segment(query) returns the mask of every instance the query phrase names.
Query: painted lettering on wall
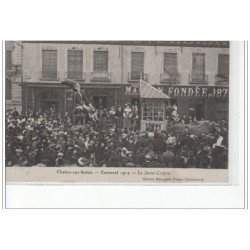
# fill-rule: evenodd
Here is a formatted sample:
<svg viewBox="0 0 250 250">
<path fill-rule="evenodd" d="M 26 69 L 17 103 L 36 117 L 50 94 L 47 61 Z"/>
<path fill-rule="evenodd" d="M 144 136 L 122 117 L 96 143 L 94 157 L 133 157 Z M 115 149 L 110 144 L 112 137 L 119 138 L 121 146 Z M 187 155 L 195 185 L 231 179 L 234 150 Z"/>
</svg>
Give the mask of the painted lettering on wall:
<svg viewBox="0 0 250 250">
<path fill-rule="evenodd" d="M 217 98 L 228 98 L 229 92 L 229 91 L 228 87 L 213 87 L 193 86 L 189 87 L 185 86 L 181 87 L 182 86 L 176 86 L 172 87 L 170 86 L 166 86 L 168 87 L 164 87 L 163 92 L 169 96 L 172 97 L 198 97 Z M 162 87 L 158 87 L 156 88 L 162 91 Z"/>
<path fill-rule="evenodd" d="M 196 97 L 201 98 L 199 97 L 210 98 L 228 98 L 229 94 L 229 90 L 227 86 L 223 87 L 211 86 L 205 87 L 207 86 L 158 86 L 154 86 L 154 87 L 168 95 L 170 97 Z M 126 86 L 125 93 L 125 95 L 136 96 L 134 95 L 139 95 L 139 88 L 136 86 Z"/>
</svg>

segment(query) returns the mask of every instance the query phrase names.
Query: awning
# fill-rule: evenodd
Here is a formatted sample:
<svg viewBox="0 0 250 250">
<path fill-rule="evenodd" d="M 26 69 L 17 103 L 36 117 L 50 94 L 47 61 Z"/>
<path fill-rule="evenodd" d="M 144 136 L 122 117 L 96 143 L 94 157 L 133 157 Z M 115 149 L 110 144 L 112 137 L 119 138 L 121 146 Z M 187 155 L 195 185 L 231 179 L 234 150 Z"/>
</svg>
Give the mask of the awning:
<svg viewBox="0 0 250 250">
<path fill-rule="evenodd" d="M 165 94 L 161 91 L 157 89 L 148 83 L 142 80 L 140 82 L 140 88 L 139 86 L 140 94 L 140 98 L 149 99 L 170 99 L 170 97 Z"/>
</svg>

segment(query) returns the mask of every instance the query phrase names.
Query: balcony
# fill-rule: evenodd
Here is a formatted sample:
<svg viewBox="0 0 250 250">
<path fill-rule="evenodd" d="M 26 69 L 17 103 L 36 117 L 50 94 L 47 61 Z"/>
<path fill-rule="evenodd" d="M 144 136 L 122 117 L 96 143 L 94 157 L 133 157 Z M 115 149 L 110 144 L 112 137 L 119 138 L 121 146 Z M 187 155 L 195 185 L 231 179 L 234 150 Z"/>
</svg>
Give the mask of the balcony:
<svg viewBox="0 0 250 250">
<path fill-rule="evenodd" d="M 46 71 L 42 70 L 44 71 L 40 71 L 40 80 L 43 81 L 59 81 L 58 72 L 56 71 Z"/>
<path fill-rule="evenodd" d="M 111 73 L 109 72 L 91 72 L 90 81 L 93 82 L 110 82 L 111 80 Z"/>
<path fill-rule="evenodd" d="M 65 78 L 74 80 L 82 82 L 85 81 L 85 73 L 81 71 L 66 71 L 65 74 Z"/>
<path fill-rule="evenodd" d="M 189 77 L 189 83 L 192 84 L 208 84 L 208 74 L 201 75 L 199 76 L 192 74 L 190 74 Z"/>
<path fill-rule="evenodd" d="M 129 72 L 128 75 L 128 82 L 133 83 L 139 82 L 141 80 L 147 81 L 148 75 L 147 77 L 147 73 L 139 72 L 141 73 L 137 72 Z"/>
<path fill-rule="evenodd" d="M 229 75 L 215 75 L 215 84 L 218 85 L 228 85 L 229 83 Z"/>
<path fill-rule="evenodd" d="M 161 73 L 160 76 L 160 82 L 164 84 L 179 84 L 180 82 L 180 75 L 178 73 L 169 75 L 167 72 L 163 72 L 165 73 Z"/>
</svg>

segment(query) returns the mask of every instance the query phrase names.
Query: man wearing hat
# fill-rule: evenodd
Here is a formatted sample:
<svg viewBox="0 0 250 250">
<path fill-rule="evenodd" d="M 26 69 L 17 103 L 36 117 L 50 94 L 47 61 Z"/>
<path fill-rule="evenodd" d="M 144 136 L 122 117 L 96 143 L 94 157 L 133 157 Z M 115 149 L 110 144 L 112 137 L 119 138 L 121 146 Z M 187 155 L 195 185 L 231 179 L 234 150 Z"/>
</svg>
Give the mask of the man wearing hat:
<svg viewBox="0 0 250 250">
<path fill-rule="evenodd" d="M 58 166 L 64 166 L 64 159 L 63 158 L 64 154 L 61 152 L 60 151 L 57 155 L 57 157 L 55 161 L 57 167 Z"/>
<path fill-rule="evenodd" d="M 115 113 L 116 127 L 117 129 L 121 129 L 123 125 L 123 112 L 122 107 L 123 106 L 119 105 Z"/>
<path fill-rule="evenodd" d="M 174 153 L 171 151 L 172 147 L 168 146 L 167 145 L 166 150 L 162 155 L 161 161 L 164 167 L 174 167 Z"/>
<path fill-rule="evenodd" d="M 32 166 L 36 165 L 36 152 L 34 151 L 30 151 L 32 152 L 29 152 L 27 159 L 27 166 Z"/>
<path fill-rule="evenodd" d="M 130 107 L 130 105 L 128 102 L 126 105 L 125 103 L 125 108 L 123 114 L 124 119 L 123 128 L 127 131 L 129 131 L 131 126 L 132 110 Z"/>
<path fill-rule="evenodd" d="M 18 148 L 18 149 L 15 150 L 15 154 L 12 159 L 12 161 L 13 165 L 24 166 L 26 166 L 27 162 L 26 156 L 25 158 L 23 155 L 23 150 L 22 150 Z"/>
</svg>

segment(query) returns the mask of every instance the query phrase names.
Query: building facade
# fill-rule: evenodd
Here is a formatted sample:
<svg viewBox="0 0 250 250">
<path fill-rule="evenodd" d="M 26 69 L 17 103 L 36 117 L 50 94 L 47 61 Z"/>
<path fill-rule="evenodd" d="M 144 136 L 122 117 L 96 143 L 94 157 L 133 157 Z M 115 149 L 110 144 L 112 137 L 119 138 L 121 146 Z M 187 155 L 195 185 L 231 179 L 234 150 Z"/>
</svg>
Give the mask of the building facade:
<svg viewBox="0 0 250 250">
<path fill-rule="evenodd" d="M 22 109 L 22 42 L 18 41 L 14 42 L 15 41 L 6 41 L 5 46 L 5 63 L 6 67 L 5 74 L 5 91 L 6 109 L 15 108 L 19 111 L 23 110 Z"/>
<path fill-rule="evenodd" d="M 72 112 L 73 102 L 72 91 L 59 83 L 66 78 L 75 79 L 80 83 L 87 96 L 95 106 L 102 106 L 107 107 L 139 102 L 139 83 L 141 79 L 149 83 L 171 97 L 170 104 L 177 104 L 179 115 L 195 115 L 199 120 L 204 119 L 213 120 L 227 118 L 228 114 L 229 82 L 229 42 L 207 42 L 147 41 L 40 41 L 23 41 L 22 46 L 22 78 L 22 107 L 23 111 L 30 109 L 34 110 L 38 108 L 45 110 L 53 105 L 59 113 Z"/>
</svg>

